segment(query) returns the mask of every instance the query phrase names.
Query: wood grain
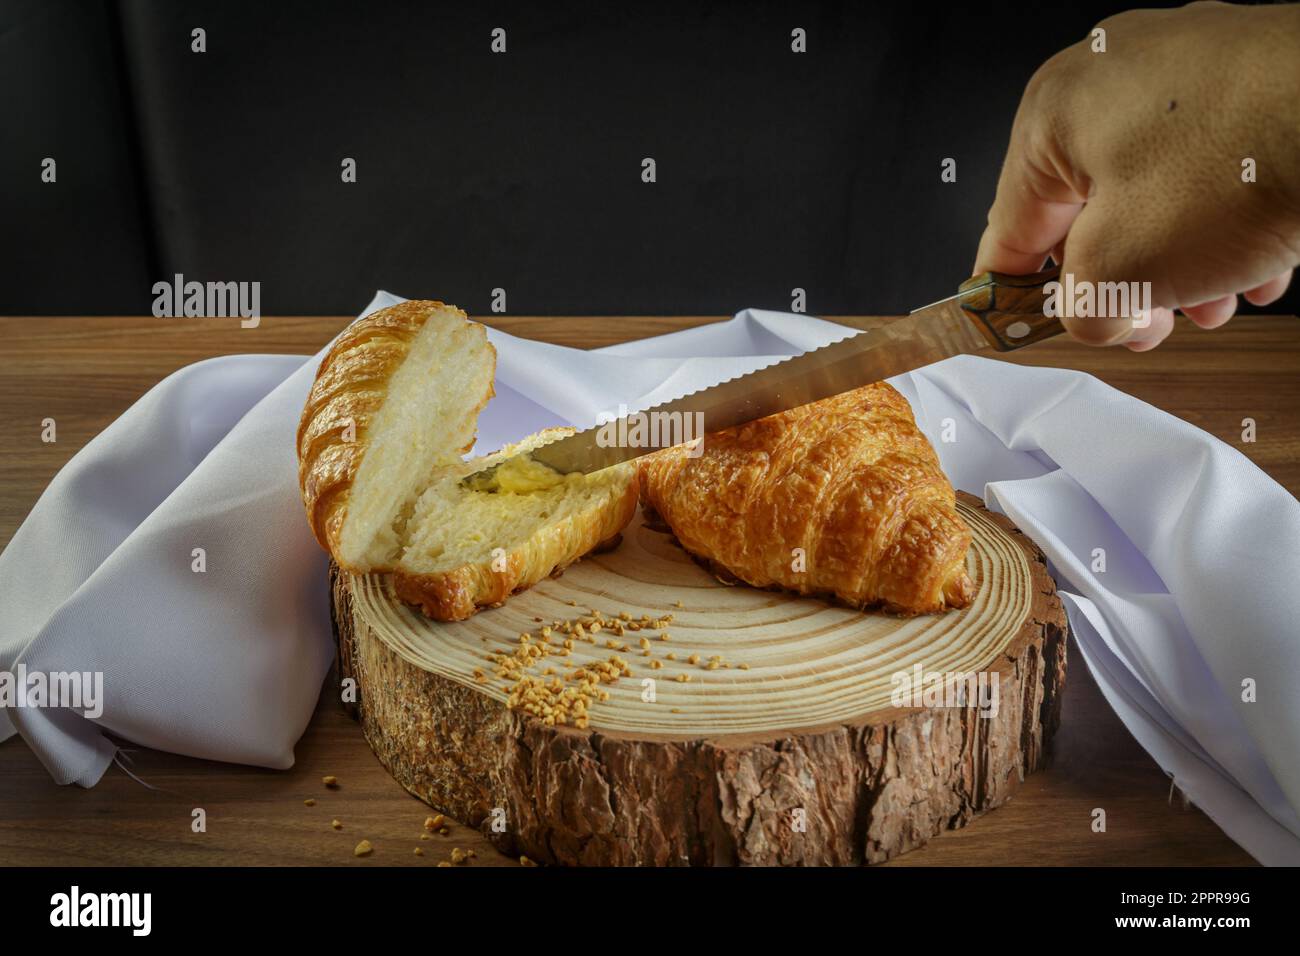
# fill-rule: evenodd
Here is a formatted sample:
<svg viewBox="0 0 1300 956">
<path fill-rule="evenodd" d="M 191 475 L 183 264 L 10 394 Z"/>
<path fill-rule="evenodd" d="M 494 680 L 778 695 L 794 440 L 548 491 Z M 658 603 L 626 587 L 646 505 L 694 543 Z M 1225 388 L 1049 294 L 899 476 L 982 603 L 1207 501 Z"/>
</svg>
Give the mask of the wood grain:
<svg viewBox="0 0 1300 956">
<path fill-rule="evenodd" d="M 1004 517 L 989 513 L 975 497 L 959 493 L 958 506 L 974 537 L 966 568 L 978 587 L 973 605 L 958 612 L 904 618 L 837 607 L 785 593 L 721 585 L 666 535 L 634 520 L 621 545 L 462 623 L 433 623 L 400 603 L 388 576 L 330 572 L 341 675 L 356 682 L 360 724 L 380 760 L 408 790 L 439 810 L 481 827 L 501 849 L 548 863 L 595 865 L 834 865 L 885 861 L 1006 802 L 1027 774 L 1043 766 L 1057 722 L 1065 673 L 1066 618 L 1039 550 Z M 512 657 L 525 641 L 543 653 L 526 671 L 563 684 L 566 674 L 608 661 L 628 663 L 623 677 L 601 685 L 605 698 L 591 703 L 584 726 L 546 723 L 507 704 L 513 682 L 484 661 Z M 997 697 L 901 706 L 891 697 L 896 674 L 980 675 Z M 610 630 L 566 641 L 540 628 L 579 616 L 617 619 L 619 614 L 668 624 L 611 637 Z M 645 679 L 654 679 L 654 699 L 645 697 Z"/>
<path fill-rule="evenodd" d="M 195 864 L 432 865 L 455 845 L 479 848 L 473 866 L 507 862 L 475 834 L 456 827 L 421 859 L 411 854 L 428 808 L 409 795 L 384 770 L 341 705 L 331 677 L 290 771 L 276 772 L 208 762 L 137 749 L 131 770 L 158 790 L 149 790 L 113 767 L 96 789 L 58 788 L 19 738 L 0 743 L 0 864 L 91 865 L 164 863 Z M 76 451 L 164 376 L 195 360 L 243 352 L 313 353 L 350 321 L 344 317 L 266 317 L 257 329 L 240 329 L 236 320 L 179 320 L 144 317 L 0 318 L 0 420 L 6 440 L 0 459 L 0 547 L 7 543 L 52 476 Z M 1183 805 L 1160 770 L 1135 742 L 1101 697 L 1085 667 L 1075 666 L 1066 689 L 1053 766 L 1030 777 L 1008 805 L 887 865 L 947 864 L 1244 865 L 1252 861 L 1198 811 Z M 1216 331 L 1201 331 L 1180 317 L 1174 336 L 1152 353 L 1089 349 L 1068 341 L 1050 340 L 1006 357 L 1014 363 L 1080 369 L 1203 428 L 1238 449 L 1293 494 L 1300 493 L 1300 330 L 1297 317 L 1243 317 Z M 477 318 L 506 331 L 575 347 L 597 347 L 697 325 L 723 317 L 485 317 Z M 210 812 L 207 834 L 190 833 L 190 810 L 200 805 Z M 377 852 L 365 860 L 350 855 L 358 832 L 373 840 Z M 47 416 L 58 419 L 59 442 L 40 442 L 40 421 Z M 1100 805 L 1108 810 L 1108 834 L 1091 832 L 1091 811 Z M 864 329 L 893 318 L 849 317 L 835 320 Z M 1241 442 L 1243 417 L 1257 421 L 1257 441 Z M 323 794 L 322 774 L 338 774 L 342 789 Z M 345 831 L 329 830 L 329 814 L 343 816 Z M 317 809 L 302 806 L 306 797 L 319 798 Z"/>
<path fill-rule="evenodd" d="M 630 662 L 636 679 L 608 686 L 609 700 L 592 707 L 590 724 L 599 731 L 686 738 L 770 732 L 855 720 L 890 707 L 893 674 L 922 666 L 926 672 L 976 672 L 1000 655 L 1023 625 L 1038 590 L 1051 587 L 1050 578 L 1036 587 L 1022 549 L 973 498 L 964 497 L 958 508 L 974 535 L 966 569 L 979 588 L 971 606 L 960 611 L 907 618 L 860 611 L 782 592 L 724 586 L 682 550 L 669 535 L 647 527 L 638 512 L 616 548 L 586 558 L 505 602 L 461 622 L 435 623 L 397 598 L 390 575 L 345 576 L 354 616 L 413 666 L 468 684 L 503 705 L 509 695 L 498 679 L 475 680 L 475 671 L 493 673 L 484 656 L 516 652 L 521 632 L 542 643 L 538 622 L 563 621 L 595 609 L 612 619 L 625 612 L 635 619 L 673 617 L 662 629 L 639 628 L 615 639 L 610 631 L 574 643 L 569 655 L 548 657 L 547 664 L 565 670 L 602 662 L 616 652 Z M 655 677 L 659 689 L 654 703 L 642 700 L 640 677 Z M 693 656 L 704 663 L 717 658 L 725 665 L 711 671 L 687 661 Z M 647 657 L 637 642 L 646 639 Z"/>
</svg>

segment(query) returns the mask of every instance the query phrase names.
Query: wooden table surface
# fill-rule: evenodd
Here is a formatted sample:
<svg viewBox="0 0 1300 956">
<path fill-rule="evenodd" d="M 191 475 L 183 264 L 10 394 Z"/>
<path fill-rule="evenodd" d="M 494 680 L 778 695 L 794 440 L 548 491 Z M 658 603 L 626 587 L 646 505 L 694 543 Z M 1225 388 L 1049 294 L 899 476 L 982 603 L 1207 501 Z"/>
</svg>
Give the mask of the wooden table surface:
<svg viewBox="0 0 1300 956">
<path fill-rule="evenodd" d="M 272 771 L 215 763 L 130 747 L 131 770 L 147 787 L 113 766 L 95 789 L 55 786 L 20 737 L 0 744 L 0 865 L 166 864 L 433 865 L 457 846 L 477 851 L 471 866 L 509 864 L 474 831 L 453 825 L 451 835 L 419 840 L 428 808 L 405 793 L 376 762 L 355 723 L 341 711 L 332 674 L 290 771 Z M 5 545 L 59 467 L 163 376 L 191 362 L 217 355 L 246 352 L 313 353 L 349 320 L 337 317 L 265 317 L 257 329 L 240 329 L 236 319 L 64 318 L 0 317 L 0 548 Z M 1242 865 L 1252 861 L 1198 810 L 1171 794 L 1169 781 L 1112 714 L 1073 645 L 1053 767 L 1029 777 L 1010 803 L 891 865 L 961 864 Z M 1235 445 L 1294 495 L 1300 490 L 1300 324 L 1296 317 L 1250 317 L 1206 333 L 1181 320 L 1173 337 L 1154 353 L 1088 349 L 1069 342 L 1044 342 L 1012 357 L 1018 364 L 1080 368 Z M 594 347 L 690 327 L 720 317 L 491 317 L 480 319 L 511 333 L 578 347 Z M 207 833 L 191 833 L 191 811 L 200 806 L 207 812 Z M 1092 833 L 1091 813 L 1096 806 L 1107 809 L 1107 833 Z M 58 443 L 40 442 L 41 420 L 57 420 Z M 360 838 L 370 839 L 376 852 L 362 861 L 351 853 Z M 1257 441 L 1241 442 L 1244 418 L 1256 420 Z M 320 784 L 326 773 L 340 778 L 337 791 Z M 840 319 L 866 328 L 884 319 Z"/>
</svg>

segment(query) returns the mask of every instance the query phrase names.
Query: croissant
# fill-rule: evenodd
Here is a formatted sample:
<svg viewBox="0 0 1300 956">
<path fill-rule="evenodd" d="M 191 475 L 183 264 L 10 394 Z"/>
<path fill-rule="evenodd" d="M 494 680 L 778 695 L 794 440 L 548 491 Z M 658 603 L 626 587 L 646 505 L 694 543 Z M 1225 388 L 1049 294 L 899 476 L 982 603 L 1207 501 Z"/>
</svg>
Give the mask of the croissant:
<svg viewBox="0 0 1300 956">
<path fill-rule="evenodd" d="M 457 309 L 438 302 L 411 301 L 372 313 L 345 329 L 324 357 L 306 402 L 297 435 L 300 488 L 309 524 L 318 542 L 346 571 L 392 573 L 395 593 L 436 620 L 461 620 L 526 588 L 617 536 L 636 511 L 636 468 L 624 464 L 593 475 L 561 475 L 532 460 L 505 465 L 487 482 L 463 485 L 462 478 L 571 430 L 549 430 L 487 457 L 466 461 L 461 457 L 474 443 L 478 414 L 493 394 L 496 355 L 483 328 Z"/>
<path fill-rule="evenodd" d="M 854 607 L 879 607 L 901 614 L 929 613 L 969 605 L 976 590 L 964 567 L 972 534 L 957 512 L 955 495 L 930 444 L 917 427 L 906 399 L 887 383 L 876 383 L 826 400 L 704 436 L 702 451 L 684 445 L 645 457 L 640 463 L 642 503 L 662 518 L 687 551 L 734 578 L 757 587 L 778 587 L 807 595 L 831 596 Z"/>
</svg>

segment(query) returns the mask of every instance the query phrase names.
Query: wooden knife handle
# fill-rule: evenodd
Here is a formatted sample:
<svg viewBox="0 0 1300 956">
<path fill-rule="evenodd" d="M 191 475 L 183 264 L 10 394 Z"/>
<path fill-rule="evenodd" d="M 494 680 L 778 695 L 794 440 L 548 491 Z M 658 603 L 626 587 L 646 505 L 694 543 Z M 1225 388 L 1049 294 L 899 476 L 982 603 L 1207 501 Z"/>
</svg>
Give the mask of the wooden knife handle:
<svg viewBox="0 0 1300 956">
<path fill-rule="evenodd" d="M 968 318 L 977 325 L 993 347 L 999 351 L 1012 351 L 1062 333 L 1066 330 L 1057 317 L 1045 315 L 1044 303 L 1047 295 L 1043 286 L 1059 277 L 1059 266 L 1023 277 L 987 272 L 970 278 L 959 286 L 959 305 Z"/>
</svg>

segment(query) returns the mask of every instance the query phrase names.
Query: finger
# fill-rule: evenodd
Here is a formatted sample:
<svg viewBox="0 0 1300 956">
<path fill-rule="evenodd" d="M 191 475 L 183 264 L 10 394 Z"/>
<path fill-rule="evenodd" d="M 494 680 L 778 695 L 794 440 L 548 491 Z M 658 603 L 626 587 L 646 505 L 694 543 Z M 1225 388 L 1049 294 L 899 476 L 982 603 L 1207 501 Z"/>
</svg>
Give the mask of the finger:
<svg viewBox="0 0 1300 956">
<path fill-rule="evenodd" d="M 1124 344 L 1127 348 L 1137 352 L 1149 351 L 1159 345 L 1174 329 L 1174 310 L 1166 308 L 1153 308 L 1150 314 L 1150 324 L 1145 328 L 1135 329 L 1132 335 Z"/>
<path fill-rule="evenodd" d="M 1027 154 L 1026 149 L 1016 144 L 1024 137 L 1014 137 L 1000 177 L 995 199 L 988 215 L 988 224 L 981 238 L 974 268 L 975 273 L 993 271 L 1022 275 L 1038 271 L 1046 258 L 1066 236 L 1083 206 L 1084 196 L 1080 196 L 1067 184 L 1045 169 L 1046 164 Z"/>
<path fill-rule="evenodd" d="M 1182 311 L 1199 327 L 1205 329 L 1214 329 L 1226 323 L 1235 314 L 1238 304 L 1236 295 L 1228 295 L 1198 305 L 1182 307 Z"/>
<path fill-rule="evenodd" d="M 1076 203 L 1040 202 L 1027 193 L 1010 202 L 1016 207 L 990 212 L 990 220 L 980 240 L 974 274 L 992 270 L 1017 276 L 1040 271 L 1045 260 L 1066 234 L 1082 206 Z"/>
<path fill-rule="evenodd" d="M 1116 224 L 1122 222 L 1124 217 L 1113 215 L 1109 204 L 1100 199 L 1088 203 L 1076 219 L 1066 240 L 1061 270 L 1062 300 L 1068 287 L 1097 290 L 1103 283 L 1126 283 L 1137 278 L 1132 273 L 1134 265 L 1116 257 L 1114 237 Z M 1147 316 L 1138 316 L 1142 304 L 1128 296 L 1127 315 L 1072 315 L 1063 308 L 1061 322 L 1075 338 L 1088 345 L 1106 346 L 1124 343 L 1146 330 L 1134 327 L 1134 318 L 1147 327 Z M 1152 309 L 1150 324 L 1154 326 L 1156 310 Z M 1093 309 L 1093 313 L 1108 311 L 1098 307 Z"/>
<path fill-rule="evenodd" d="M 1244 297 L 1250 303 L 1257 306 L 1266 306 L 1278 300 L 1286 291 L 1292 278 L 1293 270 L 1288 269 L 1286 272 L 1244 293 Z"/>
</svg>

